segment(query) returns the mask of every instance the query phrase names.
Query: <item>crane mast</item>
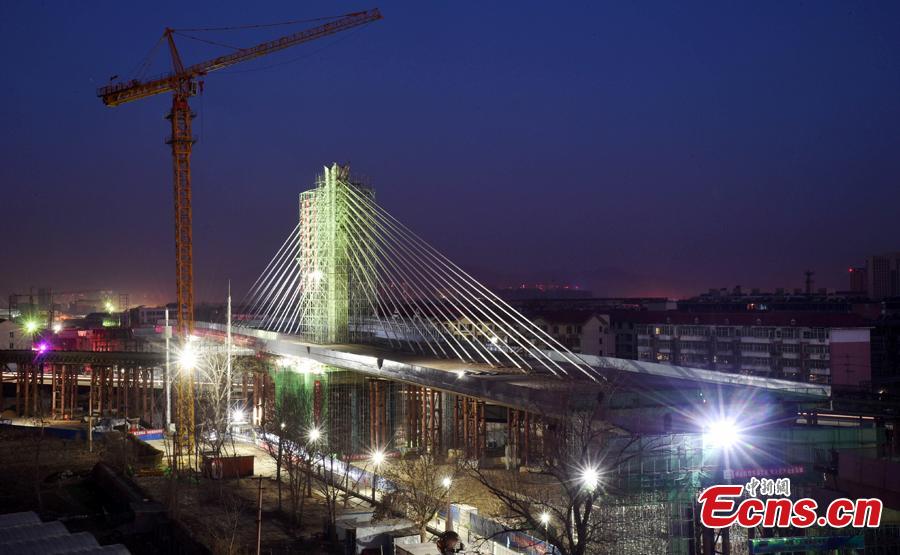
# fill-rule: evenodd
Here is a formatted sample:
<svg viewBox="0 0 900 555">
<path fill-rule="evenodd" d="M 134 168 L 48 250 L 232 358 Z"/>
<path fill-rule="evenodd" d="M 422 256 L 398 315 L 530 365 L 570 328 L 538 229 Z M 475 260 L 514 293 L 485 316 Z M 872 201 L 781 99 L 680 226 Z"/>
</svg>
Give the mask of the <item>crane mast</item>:
<svg viewBox="0 0 900 555">
<path fill-rule="evenodd" d="M 96 92 L 104 104 L 111 107 L 168 92 L 172 92 L 172 106 L 167 118 L 170 122 L 171 132 L 166 142 L 171 146 L 173 165 L 173 187 L 175 224 L 176 282 L 177 303 L 175 332 L 182 340 L 184 348 L 190 348 L 188 342 L 194 328 L 194 297 L 192 251 L 192 233 L 191 152 L 195 140 L 191 130 L 194 115 L 189 106 L 189 98 L 197 94 L 198 78 L 218 70 L 381 19 L 381 12 L 377 9 L 351 13 L 319 26 L 288 35 L 209 60 L 185 67 L 178 52 L 174 38 L 175 29 L 166 28 L 164 35 L 171 55 L 173 71 L 163 76 L 144 81 L 134 80 L 102 87 Z M 194 450 L 194 385 L 190 369 L 182 369 L 174 380 L 176 400 L 175 420 L 176 424 L 175 447 L 176 459 L 187 457 L 189 462 Z"/>
</svg>

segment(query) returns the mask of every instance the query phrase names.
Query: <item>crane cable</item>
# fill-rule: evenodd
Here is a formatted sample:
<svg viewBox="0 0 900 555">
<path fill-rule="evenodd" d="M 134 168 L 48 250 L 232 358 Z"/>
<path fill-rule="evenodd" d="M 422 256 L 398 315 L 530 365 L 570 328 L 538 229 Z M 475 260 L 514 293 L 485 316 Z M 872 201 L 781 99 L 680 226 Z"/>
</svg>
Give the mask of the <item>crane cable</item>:
<svg viewBox="0 0 900 555">
<path fill-rule="evenodd" d="M 348 14 L 308 19 L 299 19 L 276 23 L 256 24 L 237 26 L 220 27 L 198 28 L 187 28 L 173 29 L 173 31 L 202 32 L 209 31 L 220 31 L 241 30 L 274 27 L 291 25 L 301 23 L 307 23 L 325 21 L 353 15 L 360 12 L 356 12 Z"/>
<path fill-rule="evenodd" d="M 238 47 L 227 44 L 220 42 L 202 38 L 194 36 L 178 31 L 173 31 L 173 33 L 179 36 L 201 42 L 215 46 L 218 46 L 228 48 L 235 50 L 240 50 L 245 47 Z"/>
<path fill-rule="evenodd" d="M 175 33 L 182 37 L 212 45 L 231 49 L 236 51 L 244 48 L 238 47 L 220 42 L 193 36 L 184 32 L 223 31 L 253 29 L 292 25 L 302 23 L 321 22 L 354 15 L 361 12 L 354 12 L 349 14 L 308 19 L 300 19 L 274 23 L 244 25 L 240 26 L 200 28 L 187 28 L 171 29 Z M 164 34 L 157 41 L 150 51 L 136 66 L 132 73 L 134 79 L 142 79 L 152 62 L 152 58 L 163 40 Z M 338 40 L 333 43 L 306 55 L 261 68 L 241 71 L 241 70 L 226 72 L 227 73 L 241 73 L 258 71 L 292 63 L 310 56 L 342 40 Z"/>
<path fill-rule="evenodd" d="M 133 70 L 132 73 L 134 79 L 142 79 L 149 67 L 152 61 L 152 59 L 163 40 L 164 35 L 162 35 L 144 58 L 140 60 Z"/>
<path fill-rule="evenodd" d="M 257 68 L 229 70 L 218 71 L 215 75 L 232 75 L 244 73 L 250 73 L 262 71 L 290 64 L 307 59 L 325 50 L 349 39 L 362 31 L 362 28 L 358 28 L 346 32 L 341 36 L 330 42 L 328 42 L 321 47 L 296 57 Z"/>
</svg>

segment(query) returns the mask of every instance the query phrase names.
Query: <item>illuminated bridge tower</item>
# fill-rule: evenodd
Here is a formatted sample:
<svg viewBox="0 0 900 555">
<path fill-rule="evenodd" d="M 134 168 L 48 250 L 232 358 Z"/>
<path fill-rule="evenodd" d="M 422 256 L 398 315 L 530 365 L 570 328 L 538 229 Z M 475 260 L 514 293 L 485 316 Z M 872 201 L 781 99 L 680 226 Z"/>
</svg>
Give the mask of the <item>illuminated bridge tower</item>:
<svg viewBox="0 0 900 555">
<path fill-rule="evenodd" d="M 351 181 L 349 166 L 334 164 L 318 177 L 316 187 L 299 195 L 299 224 L 297 260 L 299 267 L 298 292 L 301 299 L 299 333 L 306 339 L 316 343 L 331 344 L 363 341 L 368 322 L 373 318 L 372 309 L 375 296 L 374 277 L 361 275 L 358 269 L 367 266 L 361 261 L 370 255 L 369 238 L 355 235 L 350 229 L 349 219 L 353 219 L 355 224 L 372 221 L 373 215 L 361 207 L 348 201 L 348 188 L 374 200 L 374 190 Z"/>
</svg>

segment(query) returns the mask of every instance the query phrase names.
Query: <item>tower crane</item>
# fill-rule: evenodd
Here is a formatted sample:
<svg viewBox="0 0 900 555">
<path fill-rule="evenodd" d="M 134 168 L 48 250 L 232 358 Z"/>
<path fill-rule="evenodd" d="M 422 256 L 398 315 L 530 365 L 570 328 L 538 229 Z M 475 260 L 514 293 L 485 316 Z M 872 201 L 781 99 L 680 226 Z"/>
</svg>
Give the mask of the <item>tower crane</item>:
<svg viewBox="0 0 900 555">
<path fill-rule="evenodd" d="M 172 92 L 172 107 L 167 117 L 171 125 L 171 134 L 167 141 L 171 146 L 173 162 L 177 305 L 175 332 L 186 341 L 193 330 L 193 296 L 191 182 L 190 160 L 194 138 L 191 131 L 191 122 L 194 116 L 187 101 L 202 88 L 201 78 L 209 73 L 301 44 L 373 22 L 382 18 L 380 11 L 375 9 L 347 14 L 319 26 L 290 34 L 199 63 L 185 66 L 177 49 L 174 38 L 176 30 L 166 27 L 163 36 L 169 47 L 173 70 L 166 75 L 146 80 L 136 79 L 99 88 L 97 94 L 105 105 L 112 107 L 165 93 Z M 176 454 L 189 455 L 193 451 L 194 419 L 193 391 L 190 377 L 182 374 L 176 381 Z"/>
</svg>

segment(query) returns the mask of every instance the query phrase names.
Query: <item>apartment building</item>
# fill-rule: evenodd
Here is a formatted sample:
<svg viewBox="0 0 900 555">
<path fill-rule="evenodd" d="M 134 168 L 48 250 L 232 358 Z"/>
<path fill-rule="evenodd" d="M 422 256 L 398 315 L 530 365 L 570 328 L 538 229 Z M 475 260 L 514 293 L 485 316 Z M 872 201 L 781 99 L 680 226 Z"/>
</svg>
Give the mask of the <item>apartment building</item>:
<svg viewBox="0 0 900 555">
<path fill-rule="evenodd" d="M 728 372 L 848 386 L 865 385 L 871 381 L 871 369 L 869 329 L 859 315 L 803 312 L 749 313 L 697 313 L 644 311 L 631 313 L 621 317 L 633 324 L 638 360 Z"/>
<path fill-rule="evenodd" d="M 547 311 L 529 314 L 533 323 L 564 346 L 574 353 L 602 356 L 615 356 L 616 343 L 615 336 L 610 327 L 610 316 L 588 311 L 565 310 L 563 311 Z"/>
<path fill-rule="evenodd" d="M 869 256 L 866 261 L 866 273 L 867 291 L 870 298 L 877 299 L 900 296 L 900 252 Z"/>
<path fill-rule="evenodd" d="M 25 331 L 20 323 L 13 320 L 4 320 L 0 319 L 0 349 L 9 350 L 22 350 L 31 348 L 33 341 L 32 334 Z"/>
</svg>

